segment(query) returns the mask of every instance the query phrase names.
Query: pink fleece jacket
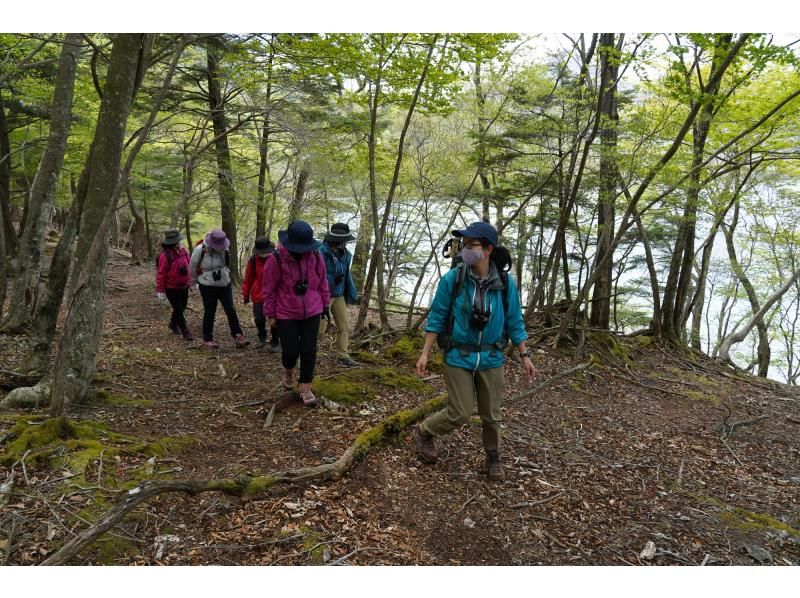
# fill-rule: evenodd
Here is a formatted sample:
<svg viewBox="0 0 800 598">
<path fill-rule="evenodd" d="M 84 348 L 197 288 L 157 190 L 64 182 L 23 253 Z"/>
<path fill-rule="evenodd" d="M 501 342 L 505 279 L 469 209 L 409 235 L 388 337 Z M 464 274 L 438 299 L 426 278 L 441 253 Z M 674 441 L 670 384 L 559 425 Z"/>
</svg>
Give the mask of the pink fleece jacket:
<svg viewBox="0 0 800 598">
<path fill-rule="evenodd" d="M 262 286 L 263 312 L 265 317 L 281 320 L 303 320 L 321 314 L 324 307 L 330 304 L 330 293 L 327 279 L 325 262 L 317 250 L 304 253 L 298 263 L 285 247 L 279 246 L 274 254 L 267 258 L 262 274 Z M 307 281 L 308 287 L 305 295 L 298 295 L 295 290 L 295 283 L 300 280 Z M 281 255 L 278 263 L 277 254 Z"/>
</svg>

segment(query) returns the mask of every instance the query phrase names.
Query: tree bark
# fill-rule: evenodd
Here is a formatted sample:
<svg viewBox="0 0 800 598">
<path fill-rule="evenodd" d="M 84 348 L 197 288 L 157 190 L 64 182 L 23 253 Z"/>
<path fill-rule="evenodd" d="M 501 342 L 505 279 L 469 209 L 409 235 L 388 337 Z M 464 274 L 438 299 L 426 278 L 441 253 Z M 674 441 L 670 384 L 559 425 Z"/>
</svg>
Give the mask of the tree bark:
<svg viewBox="0 0 800 598">
<path fill-rule="evenodd" d="M 304 209 L 304 203 L 307 184 L 310 174 L 307 163 L 304 162 L 300 169 L 290 204 L 289 209 L 289 222 L 299 219 L 303 213 Z"/>
<path fill-rule="evenodd" d="M 733 221 L 730 226 L 723 226 L 723 231 L 725 238 L 727 251 L 733 272 L 744 289 L 751 307 L 753 314 L 759 313 L 761 309 L 757 294 L 744 269 L 737 258 L 734 242 L 734 232 L 738 222 L 739 210 L 738 199 L 734 209 Z M 761 317 L 755 320 L 755 326 L 758 332 L 758 377 L 767 377 L 770 359 L 770 351 L 768 331 L 764 319 Z M 728 359 L 727 352 L 722 359 Z"/>
<path fill-rule="evenodd" d="M 219 67 L 221 51 L 221 45 L 218 39 L 210 38 L 207 45 L 207 69 L 208 91 L 213 129 L 215 134 L 215 150 L 217 162 L 218 180 L 218 190 L 220 199 L 221 217 L 221 228 L 226 234 L 230 242 L 230 270 L 232 282 L 237 285 L 241 282 L 238 264 L 238 251 L 236 217 L 236 192 L 233 182 L 233 176 L 228 138 L 228 129 L 224 97 L 220 86 L 221 78 Z"/>
<path fill-rule="evenodd" d="M 7 257 L 15 256 L 17 252 L 17 236 L 11 219 L 10 204 L 10 189 L 11 167 L 10 144 L 8 127 L 2 95 L 2 90 L 0 90 L 0 211 L 3 215 L 0 219 L 4 228 L 4 251 Z"/>
<path fill-rule="evenodd" d="M 125 189 L 129 207 L 133 221 L 130 240 L 131 246 L 131 264 L 139 265 L 143 264 L 147 257 L 147 248 L 150 242 L 146 231 L 145 222 L 137 207 L 130 188 L 130 184 L 126 182 Z"/>
<path fill-rule="evenodd" d="M 25 258 L 17 261 L 8 317 L 3 324 L 3 331 L 15 332 L 30 322 L 34 312 L 42 264 L 41 253 L 57 184 L 62 166 L 71 125 L 73 93 L 82 37 L 81 33 L 69 33 L 64 39 L 56 77 L 51 111 L 48 142 L 32 185 L 28 207 L 28 216 L 19 243 L 19 249 Z"/>
<path fill-rule="evenodd" d="M 86 396 L 95 367 L 103 320 L 107 258 L 109 249 L 107 240 L 111 218 L 115 209 L 126 124 L 136 85 L 148 60 L 142 49 L 148 46 L 148 34 L 119 34 L 114 36 L 102 101 L 95 131 L 94 149 L 90 166 L 81 236 L 85 241 L 92 238 L 83 266 L 79 271 L 76 283 L 71 290 L 69 305 L 54 367 L 54 377 L 50 408 L 51 416 L 60 416 L 65 405 L 82 399 Z"/>
<path fill-rule="evenodd" d="M 273 207 L 275 199 L 269 168 L 269 138 L 271 131 L 271 111 L 272 81 L 272 71 L 275 52 L 274 45 L 270 43 L 270 50 L 267 65 L 267 73 L 266 94 L 265 98 L 266 108 L 259 148 L 260 160 L 259 165 L 258 194 L 256 208 L 256 238 L 265 235 L 266 229 L 266 195 L 267 184 L 269 180 L 270 198 Z M 272 34 L 272 40 L 274 44 L 276 34 Z"/>
<path fill-rule="evenodd" d="M 601 63 L 601 70 L 599 111 L 601 120 L 600 131 L 600 176 L 598 202 L 598 232 L 596 256 L 600 257 L 613 250 L 611 243 L 614 236 L 616 189 L 616 155 L 618 114 L 616 92 L 619 62 L 616 52 L 615 33 L 602 33 L 600 37 L 599 52 Z M 590 326 L 603 329 L 609 329 L 612 288 L 613 254 L 599 273 L 595 282 L 591 301 Z"/>
<path fill-rule="evenodd" d="M 45 290 L 38 303 L 34 320 L 31 348 L 26 361 L 26 372 L 45 374 L 48 364 L 58 316 L 69 276 L 75 238 L 79 234 L 89 177 L 89 171 L 92 161 L 92 156 L 95 144 L 93 140 L 68 213 L 67 219 L 56 247 L 51 262 Z"/>
</svg>

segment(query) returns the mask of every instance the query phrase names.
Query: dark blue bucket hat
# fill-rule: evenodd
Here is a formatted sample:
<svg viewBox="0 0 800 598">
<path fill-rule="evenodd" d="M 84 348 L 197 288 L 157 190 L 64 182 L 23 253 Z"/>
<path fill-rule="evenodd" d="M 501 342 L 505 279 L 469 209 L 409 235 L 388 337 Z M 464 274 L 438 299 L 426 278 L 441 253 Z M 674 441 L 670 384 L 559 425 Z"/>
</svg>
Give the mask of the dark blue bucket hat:
<svg viewBox="0 0 800 598">
<path fill-rule="evenodd" d="M 462 237 L 474 239 L 484 239 L 487 241 L 495 248 L 498 244 L 498 233 L 494 226 L 488 223 L 480 221 L 472 223 L 465 229 L 461 230 L 453 230 L 451 235 L 458 237 Z"/>
<path fill-rule="evenodd" d="M 313 238 L 313 231 L 310 225 L 306 222 L 302 220 L 296 220 L 289 224 L 288 229 L 279 231 L 278 236 L 280 243 L 290 251 L 297 253 L 304 253 L 318 249 L 322 243 Z"/>
</svg>

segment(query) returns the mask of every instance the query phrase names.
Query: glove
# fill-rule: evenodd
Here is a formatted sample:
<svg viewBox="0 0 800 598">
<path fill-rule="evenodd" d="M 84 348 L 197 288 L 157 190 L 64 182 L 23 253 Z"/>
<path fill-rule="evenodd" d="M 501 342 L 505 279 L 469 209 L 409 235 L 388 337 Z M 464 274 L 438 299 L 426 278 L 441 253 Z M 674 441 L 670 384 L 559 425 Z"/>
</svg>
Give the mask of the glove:
<svg viewBox="0 0 800 598">
<path fill-rule="evenodd" d="M 329 308 L 330 307 L 327 306 L 323 307 L 322 315 L 322 318 L 326 319 L 329 323 L 330 321 L 330 317 Z"/>
<path fill-rule="evenodd" d="M 158 292 L 157 295 L 157 299 L 160 301 L 164 301 L 166 300 L 166 296 L 165 293 L 161 292 Z"/>
<path fill-rule="evenodd" d="M 250 300 L 249 296 L 244 296 L 243 298 L 243 302 L 245 305 L 249 304 Z"/>
</svg>

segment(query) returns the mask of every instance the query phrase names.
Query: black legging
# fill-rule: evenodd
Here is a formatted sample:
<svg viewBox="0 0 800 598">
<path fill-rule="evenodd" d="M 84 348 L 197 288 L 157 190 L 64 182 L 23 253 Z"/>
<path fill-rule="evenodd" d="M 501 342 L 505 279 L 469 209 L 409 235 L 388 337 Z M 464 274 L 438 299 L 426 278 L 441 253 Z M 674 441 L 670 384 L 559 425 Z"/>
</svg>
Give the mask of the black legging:
<svg viewBox="0 0 800 598">
<path fill-rule="evenodd" d="M 184 332 L 187 328 L 187 324 L 185 319 L 184 312 L 188 303 L 188 289 L 165 289 L 166 296 L 173 309 L 170 322 L 170 327 Z"/>
<path fill-rule="evenodd" d="M 213 340 L 213 330 L 217 304 L 218 300 L 222 305 L 227 317 L 232 338 L 242 333 L 238 317 L 233 302 L 232 287 L 229 283 L 226 287 L 217 287 L 198 284 L 203 301 L 204 308 L 203 325 L 203 337 L 205 342 Z"/>
<path fill-rule="evenodd" d="M 253 312 L 254 322 L 258 331 L 258 337 L 261 342 L 265 342 L 267 339 L 267 333 L 266 326 L 267 320 L 263 313 L 263 303 L 253 303 Z M 279 344 L 279 337 L 277 327 L 270 327 L 271 337 L 271 343 L 274 347 Z"/>
<path fill-rule="evenodd" d="M 320 320 L 320 314 L 304 320 L 278 320 L 277 324 L 282 351 L 282 363 L 284 368 L 291 369 L 295 367 L 299 356 L 300 362 L 300 368 L 299 383 L 310 383 L 313 379 L 316 358 L 317 342 Z"/>
</svg>

